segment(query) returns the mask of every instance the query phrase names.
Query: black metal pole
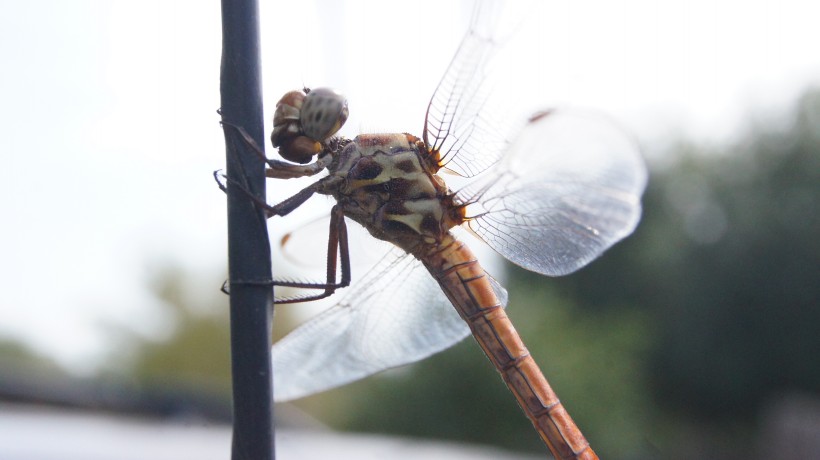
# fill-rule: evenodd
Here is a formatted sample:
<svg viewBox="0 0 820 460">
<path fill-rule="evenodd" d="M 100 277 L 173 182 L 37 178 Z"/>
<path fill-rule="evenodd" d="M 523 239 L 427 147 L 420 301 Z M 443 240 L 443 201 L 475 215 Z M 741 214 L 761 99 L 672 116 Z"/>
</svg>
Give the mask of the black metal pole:
<svg viewBox="0 0 820 460">
<path fill-rule="evenodd" d="M 233 427 L 232 460 L 266 460 L 274 458 L 274 435 L 272 393 L 272 373 L 270 356 L 272 305 L 270 250 L 265 214 L 237 189 L 233 183 L 242 184 L 259 197 L 265 199 L 264 163 L 239 136 L 236 130 L 225 127 L 228 185 L 228 238 L 230 293 L 230 316 L 233 393 Z M 260 80 L 258 4 L 256 0 L 222 0 L 223 48 L 221 67 L 221 111 L 224 121 L 244 128 L 259 145 L 263 146 L 263 117 Z"/>
</svg>

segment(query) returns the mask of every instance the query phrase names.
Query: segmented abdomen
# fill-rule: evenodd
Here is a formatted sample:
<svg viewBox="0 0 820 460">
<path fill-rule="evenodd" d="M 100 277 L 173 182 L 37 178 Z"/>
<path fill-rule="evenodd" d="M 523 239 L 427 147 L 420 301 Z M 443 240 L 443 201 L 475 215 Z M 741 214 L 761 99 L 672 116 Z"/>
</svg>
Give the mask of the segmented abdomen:
<svg viewBox="0 0 820 460">
<path fill-rule="evenodd" d="M 553 391 L 516 331 L 494 291 L 487 275 L 470 249 L 449 234 L 439 247 L 419 257 L 437 281 L 461 316 L 468 324 L 476 340 L 492 362 L 536 429 L 557 459 L 597 459 L 596 455 Z"/>
</svg>

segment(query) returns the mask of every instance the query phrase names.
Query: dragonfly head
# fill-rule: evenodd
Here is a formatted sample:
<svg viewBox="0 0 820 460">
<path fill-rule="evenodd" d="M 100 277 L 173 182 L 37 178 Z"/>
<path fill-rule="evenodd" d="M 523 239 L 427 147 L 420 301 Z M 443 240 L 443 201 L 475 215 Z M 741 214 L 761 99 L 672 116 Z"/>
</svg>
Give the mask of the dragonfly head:
<svg viewBox="0 0 820 460">
<path fill-rule="evenodd" d="M 301 91 L 289 91 L 277 103 L 273 121 L 274 128 L 271 137 L 272 144 L 279 149 L 280 156 L 287 160 L 302 164 L 308 163 L 324 149 L 323 144 L 341 128 L 347 119 L 349 113 L 347 101 L 343 95 L 335 90 L 327 88 L 319 88 L 312 90 L 306 88 Z"/>
</svg>

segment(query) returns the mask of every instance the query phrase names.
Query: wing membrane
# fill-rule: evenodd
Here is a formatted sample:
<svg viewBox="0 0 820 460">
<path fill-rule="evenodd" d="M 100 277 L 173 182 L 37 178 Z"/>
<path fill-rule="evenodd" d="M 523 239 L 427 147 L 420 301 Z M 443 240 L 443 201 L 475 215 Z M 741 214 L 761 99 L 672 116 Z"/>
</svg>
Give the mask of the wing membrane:
<svg viewBox="0 0 820 460">
<path fill-rule="evenodd" d="M 429 102 L 423 134 L 423 138 L 428 145 L 441 153 L 443 166 L 464 177 L 472 177 L 484 171 L 496 162 L 509 143 L 507 135 L 512 128 L 507 121 L 506 114 L 500 109 L 507 104 L 500 103 L 501 94 L 494 90 L 494 77 L 499 69 L 490 72 L 490 63 L 506 38 L 498 26 L 500 22 L 510 22 L 499 19 L 507 10 L 502 2 L 483 2 L 476 3 L 470 27 Z"/>
<path fill-rule="evenodd" d="M 542 274 L 554 276 L 570 273 L 584 266 L 634 230 L 641 215 L 640 197 L 646 182 L 646 171 L 636 143 L 612 122 L 597 115 L 557 111 L 550 114 L 541 114 L 526 125 L 500 164 L 501 174 L 478 182 L 459 192 L 460 199 L 472 203 L 468 208 L 468 216 L 475 216 L 468 224 L 471 230 L 507 259 L 525 268 Z"/>
<path fill-rule="evenodd" d="M 281 401 L 295 399 L 352 382 L 383 370 L 417 361 L 450 347 L 469 335 L 469 328 L 459 316 L 435 281 L 419 261 L 397 248 L 393 248 L 368 274 L 350 287 L 350 291 L 339 303 L 300 326 L 274 345 L 272 353 L 274 373 L 274 400 Z M 506 303 L 506 291 L 495 282 L 494 287 L 500 299 Z"/>
</svg>

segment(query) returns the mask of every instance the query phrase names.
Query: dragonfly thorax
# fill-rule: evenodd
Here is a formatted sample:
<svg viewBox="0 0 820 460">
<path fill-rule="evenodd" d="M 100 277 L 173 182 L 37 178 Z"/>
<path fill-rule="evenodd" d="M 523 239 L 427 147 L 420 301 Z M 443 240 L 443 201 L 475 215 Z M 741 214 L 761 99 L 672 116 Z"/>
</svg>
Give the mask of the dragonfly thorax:
<svg viewBox="0 0 820 460">
<path fill-rule="evenodd" d="M 391 242 L 411 253 L 421 250 L 425 247 L 440 243 L 450 228 L 464 221 L 463 207 L 454 202 L 454 195 L 436 173 L 438 166 L 430 157 L 423 142 L 408 134 L 374 134 L 358 136 L 336 155 L 333 162 L 328 168 L 331 174 L 341 180 L 333 181 L 333 189 L 324 191 L 337 199 L 346 216 L 360 223 L 375 237 Z"/>
</svg>

